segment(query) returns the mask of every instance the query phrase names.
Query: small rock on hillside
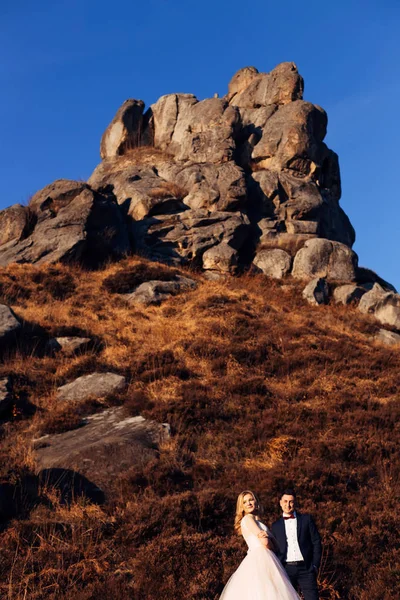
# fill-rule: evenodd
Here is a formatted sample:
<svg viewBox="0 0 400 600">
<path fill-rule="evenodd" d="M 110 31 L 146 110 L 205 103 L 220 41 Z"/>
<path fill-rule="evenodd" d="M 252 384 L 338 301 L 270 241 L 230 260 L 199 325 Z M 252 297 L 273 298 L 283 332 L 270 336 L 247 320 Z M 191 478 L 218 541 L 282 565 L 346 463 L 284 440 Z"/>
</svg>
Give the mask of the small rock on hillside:
<svg viewBox="0 0 400 600">
<path fill-rule="evenodd" d="M 309 304 L 316 305 L 327 304 L 329 301 L 329 286 L 327 282 L 324 278 L 316 278 L 308 283 L 308 284 L 304 289 L 302 294 L 304 299 L 306 299 Z"/>
<path fill-rule="evenodd" d="M 65 401 L 70 401 L 83 400 L 90 397 L 101 398 L 123 390 L 126 384 L 125 378 L 117 374 L 109 372 L 104 373 L 96 372 L 91 374 L 82 376 L 71 382 L 58 388 L 57 393 L 57 399 Z"/>
<path fill-rule="evenodd" d="M 0 379 L 0 416 L 9 408 L 12 403 L 12 390 L 10 378 L 8 377 Z"/>
<path fill-rule="evenodd" d="M 394 332 L 386 330 L 387 329 L 380 329 L 373 339 L 376 341 L 383 343 L 383 344 L 391 346 L 400 345 L 400 335 Z"/>
<path fill-rule="evenodd" d="M 172 296 L 175 296 L 181 293 L 195 289 L 197 287 L 197 283 L 191 279 L 179 276 L 173 281 L 148 281 L 138 286 L 135 291 L 129 294 L 124 294 L 120 296 L 131 304 L 142 304 L 146 306 L 153 305 L 158 305 Z"/>
</svg>

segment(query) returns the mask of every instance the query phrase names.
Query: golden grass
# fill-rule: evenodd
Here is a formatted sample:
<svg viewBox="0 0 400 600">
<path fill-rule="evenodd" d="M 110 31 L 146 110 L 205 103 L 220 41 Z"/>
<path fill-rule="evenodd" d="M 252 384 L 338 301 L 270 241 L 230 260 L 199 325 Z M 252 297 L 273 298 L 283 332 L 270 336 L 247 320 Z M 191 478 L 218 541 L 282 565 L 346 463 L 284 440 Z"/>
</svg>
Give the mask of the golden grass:
<svg viewBox="0 0 400 600">
<path fill-rule="evenodd" d="M 86 413 L 116 404 L 123 404 L 128 412 L 171 424 L 172 438 L 162 444 L 158 458 L 144 466 L 134 466 L 115 480 L 115 494 L 102 509 L 80 501 L 68 507 L 60 505 L 52 490 L 42 490 L 49 503 L 10 523 L 0 536 L 0 593 L 6 598 L 90 600 L 97 597 L 201 600 L 215 597 L 246 552 L 242 541 L 232 534 L 234 499 L 241 489 L 256 488 L 265 504 L 268 524 L 278 515 L 277 494 L 284 484 L 296 483 L 305 509 L 314 512 L 327 548 L 320 580 L 322 598 L 379 599 L 379 589 L 389 590 L 393 599 L 399 591 L 394 579 L 397 496 L 400 481 L 398 460 L 398 376 L 400 364 L 399 352 L 369 341 L 378 324 L 352 307 L 309 307 L 301 297 L 302 284 L 295 281 L 274 282 L 261 275 L 246 275 L 217 283 L 198 278 L 198 289 L 172 298 L 159 307 L 131 307 L 119 298 L 121 287 L 137 284 L 156 274 L 173 278 L 177 271 L 131 258 L 97 272 L 84 272 L 79 267 L 14 265 L 0 271 L 0 301 L 7 303 L 24 322 L 24 336 L 3 355 L 0 376 L 12 376 L 16 404 L 0 439 L 1 477 L 14 483 L 35 469 L 30 440 L 47 431 L 62 431 Z M 56 401 L 55 388 L 94 370 L 110 370 L 127 376 L 129 386 L 117 397 L 65 406 Z M 46 337 L 83 334 L 95 340 L 94 347 L 73 358 L 45 354 Z M 27 409 L 27 401 L 39 409 L 32 416 Z"/>
</svg>

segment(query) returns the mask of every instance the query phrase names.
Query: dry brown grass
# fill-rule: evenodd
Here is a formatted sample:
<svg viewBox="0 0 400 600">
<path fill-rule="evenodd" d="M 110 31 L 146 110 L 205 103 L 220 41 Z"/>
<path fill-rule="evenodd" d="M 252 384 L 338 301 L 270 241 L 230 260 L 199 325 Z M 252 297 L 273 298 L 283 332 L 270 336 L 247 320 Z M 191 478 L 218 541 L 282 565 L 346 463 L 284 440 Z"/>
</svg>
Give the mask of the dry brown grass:
<svg viewBox="0 0 400 600">
<path fill-rule="evenodd" d="M 169 198 L 174 199 L 181 200 L 189 193 L 186 189 L 173 182 L 162 182 L 158 187 L 154 188 L 149 191 L 149 196 L 153 198 Z"/>
<path fill-rule="evenodd" d="M 399 417 L 398 378 L 400 359 L 397 351 L 369 341 L 377 326 L 371 317 L 361 315 L 352 307 L 310 307 L 302 300 L 300 282 L 274 282 L 261 275 L 247 275 L 222 282 L 201 281 L 198 290 L 172 298 L 160 307 L 131 308 L 116 296 L 124 286 L 161 272 L 172 278 L 176 271 L 133 258 L 95 272 L 83 272 L 79 268 L 15 266 L 0 271 L 0 301 L 11 305 L 16 314 L 25 320 L 24 335 L 16 349 L 6 351 L 0 374 L 13 377 L 16 409 L 3 429 L 0 445 L 1 477 L 14 482 L 34 468 L 29 442 L 38 432 L 59 431 L 74 425 L 76 417 L 115 403 L 124 404 L 129 412 L 171 424 L 173 438 L 162 446 L 159 457 L 142 468 L 133 466 L 115 482 L 116 495 L 101 509 L 78 503 L 67 509 L 53 499 L 51 508 L 38 507 L 28 517 L 12 522 L 3 533 L 0 548 L 0 583 L 2 597 L 17 600 L 132 598 L 166 600 L 214 599 L 245 553 L 244 543 L 231 532 L 235 498 L 241 489 L 255 488 L 263 499 L 269 524 L 278 515 L 277 494 L 284 484 L 296 483 L 305 511 L 313 511 L 327 548 L 320 580 L 323 599 L 377 600 L 396 597 L 397 522 Z M 127 375 L 130 385 L 120 396 L 67 409 L 55 403 L 54 388 L 80 375 L 100 369 Z M 96 339 L 96 348 L 70 359 L 40 351 L 45 337 L 80 333 Z M 33 416 L 27 408 L 30 402 L 38 408 Z"/>
</svg>

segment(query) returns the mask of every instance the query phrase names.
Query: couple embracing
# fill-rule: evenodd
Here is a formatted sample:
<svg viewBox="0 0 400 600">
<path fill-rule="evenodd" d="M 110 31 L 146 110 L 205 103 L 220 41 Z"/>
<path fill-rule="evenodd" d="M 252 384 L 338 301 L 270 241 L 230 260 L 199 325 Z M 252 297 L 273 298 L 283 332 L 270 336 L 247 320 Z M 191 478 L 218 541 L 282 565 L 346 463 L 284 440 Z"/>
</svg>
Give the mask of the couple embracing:
<svg viewBox="0 0 400 600">
<path fill-rule="evenodd" d="M 305 600 L 318 600 L 317 575 L 321 558 L 321 539 L 311 515 L 299 513 L 296 509 L 296 497 L 293 489 L 285 489 L 281 495 L 280 504 L 283 513 L 282 517 L 273 523 L 270 530 L 262 521 L 262 508 L 256 495 L 250 491 L 244 491 L 238 497 L 234 527 L 238 534 L 243 536 L 248 546 L 248 553 L 223 590 L 220 600 L 300 600 L 295 588 L 300 588 Z"/>
</svg>

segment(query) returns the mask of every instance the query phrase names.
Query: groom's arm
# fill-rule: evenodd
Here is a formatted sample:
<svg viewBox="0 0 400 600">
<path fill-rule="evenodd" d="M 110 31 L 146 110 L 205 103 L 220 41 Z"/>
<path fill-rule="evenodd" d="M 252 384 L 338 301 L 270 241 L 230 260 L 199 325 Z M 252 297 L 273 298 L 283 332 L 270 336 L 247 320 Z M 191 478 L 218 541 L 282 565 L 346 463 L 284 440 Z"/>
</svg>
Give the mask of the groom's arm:
<svg viewBox="0 0 400 600">
<path fill-rule="evenodd" d="M 322 550 L 321 537 L 313 519 L 310 515 L 309 517 L 309 527 L 310 537 L 313 548 L 313 564 L 318 570 L 320 566 L 321 560 Z"/>
</svg>

